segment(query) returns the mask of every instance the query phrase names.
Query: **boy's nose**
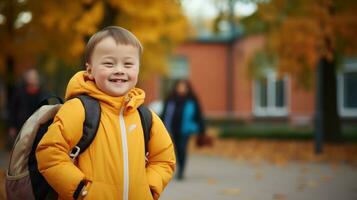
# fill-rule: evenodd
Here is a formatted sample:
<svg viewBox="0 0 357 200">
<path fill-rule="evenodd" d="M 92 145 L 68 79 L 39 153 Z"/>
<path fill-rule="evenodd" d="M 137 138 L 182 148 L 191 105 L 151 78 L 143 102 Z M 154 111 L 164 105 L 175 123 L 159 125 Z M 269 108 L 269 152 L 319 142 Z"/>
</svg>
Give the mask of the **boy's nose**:
<svg viewBox="0 0 357 200">
<path fill-rule="evenodd" d="M 115 66 L 114 69 L 114 73 L 117 74 L 124 74 L 123 69 L 124 67 L 119 64 Z"/>
</svg>

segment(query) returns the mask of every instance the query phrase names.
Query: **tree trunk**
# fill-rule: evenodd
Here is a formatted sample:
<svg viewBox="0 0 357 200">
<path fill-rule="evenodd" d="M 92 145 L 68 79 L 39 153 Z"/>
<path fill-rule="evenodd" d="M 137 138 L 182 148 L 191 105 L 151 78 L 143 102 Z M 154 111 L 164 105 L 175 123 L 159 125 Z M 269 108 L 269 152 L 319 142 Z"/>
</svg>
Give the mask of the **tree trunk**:
<svg viewBox="0 0 357 200">
<path fill-rule="evenodd" d="M 14 68 L 15 66 L 15 61 L 13 57 L 14 56 L 8 55 L 6 58 L 6 83 L 5 81 L 6 87 L 6 108 L 7 112 L 9 109 L 9 105 L 10 99 L 12 95 L 14 90 L 15 80 Z"/>
<path fill-rule="evenodd" d="M 108 26 L 112 26 L 115 25 L 115 19 L 118 13 L 118 11 L 114 8 L 111 6 L 109 2 L 105 1 L 104 4 L 104 15 L 102 20 L 98 25 L 98 30 L 100 30 Z M 84 10 L 90 10 L 94 4 L 85 4 L 83 5 Z M 87 43 L 91 37 L 91 35 L 88 35 L 83 38 L 83 39 L 85 43 Z M 84 69 L 86 69 L 84 57 L 82 57 L 83 70 Z"/>
<path fill-rule="evenodd" d="M 103 19 L 99 27 L 99 29 L 101 29 L 105 27 L 110 26 L 116 25 L 115 23 L 115 19 L 118 14 L 118 10 L 117 10 L 110 5 L 109 2 L 105 1 L 104 6 L 104 14 Z"/>
<path fill-rule="evenodd" d="M 9 42 L 11 47 L 7 54 L 5 58 L 6 69 L 5 73 L 6 95 L 6 109 L 8 112 L 9 108 L 9 103 L 13 93 L 15 85 L 15 63 L 14 50 L 13 45 L 14 47 L 15 41 L 14 43 L 16 37 L 15 26 L 16 15 L 17 5 L 16 1 L 8 1 L 8 5 L 5 5 L 5 10 L 7 11 L 6 18 L 6 30 L 9 37 L 7 39 Z M 7 113 L 8 117 L 9 113 Z"/>
<path fill-rule="evenodd" d="M 320 59 L 318 70 L 317 86 L 316 90 L 317 94 L 316 99 L 316 125 L 315 129 L 316 143 L 316 152 L 319 152 L 318 142 L 319 138 L 321 143 L 324 139 L 324 141 L 333 142 L 337 142 L 341 140 L 341 124 L 339 116 L 337 109 L 337 91 L 336 68 L 336 64 L 334 60 L 330 61 L 324 57 Z M 322 151 L 322 148 L 319 149 Z"/>
</svg>

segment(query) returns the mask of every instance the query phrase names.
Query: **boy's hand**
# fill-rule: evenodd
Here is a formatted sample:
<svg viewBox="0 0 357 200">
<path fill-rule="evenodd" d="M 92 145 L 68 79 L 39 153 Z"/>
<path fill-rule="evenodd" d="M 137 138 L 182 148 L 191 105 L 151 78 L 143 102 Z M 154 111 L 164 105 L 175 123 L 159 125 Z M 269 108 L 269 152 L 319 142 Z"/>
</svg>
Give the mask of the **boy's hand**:
<svg viewBox="0 0 357 200">
<path fill-rule="evenodd" d="M 160 196 L 156 194 L 154 190 L 150 188 L 151 193 L 154 200 L 157 200 L 159 197 Z"/>
</svg>

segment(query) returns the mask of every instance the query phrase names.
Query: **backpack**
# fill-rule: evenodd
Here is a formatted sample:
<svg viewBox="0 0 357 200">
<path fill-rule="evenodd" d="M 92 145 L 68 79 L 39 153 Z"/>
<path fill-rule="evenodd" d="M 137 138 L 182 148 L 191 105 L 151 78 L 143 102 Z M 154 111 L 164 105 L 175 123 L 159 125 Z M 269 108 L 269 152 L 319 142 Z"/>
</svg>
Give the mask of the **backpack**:
<svg viewBox="0 0 357 200">
<path fill-rule="evenodd" d="M 64 102 L 58 97 L 53 97 L 60 103 L 58 104 L 51 105 L 50 100 L 53 96 L 41 102 L 38 109 L 27 120 L 22 127 L 15 141 L 10 157 L 6 178 L 6 187 L 7 199 L 11 200 L 26 199 L 57 199 L 57 194 L 46 181 L 37 168 L 37 162 L 35 154 L 37 146 L 43 136 L 47 131 L 48 127 L 52 124 L 54 117 Z M 83 123 L 83 134 L 76 146 L 71 151 L 69 155 L 73 160 L 81 153 L 85 151 L 94 139 L 100 122 L 100 106 L 98 101 L 92 97 L 85 95 L 81 95 L 74 97 L 81 100 L 85 111 L 85 119 Z M 152 123 L 152 115 L 150 110 L 144 106 L 139 106 L 138 109 L 143 129 L 145 144 L 145 155 L 148 156 L 148 145 Z"/>
</svg>

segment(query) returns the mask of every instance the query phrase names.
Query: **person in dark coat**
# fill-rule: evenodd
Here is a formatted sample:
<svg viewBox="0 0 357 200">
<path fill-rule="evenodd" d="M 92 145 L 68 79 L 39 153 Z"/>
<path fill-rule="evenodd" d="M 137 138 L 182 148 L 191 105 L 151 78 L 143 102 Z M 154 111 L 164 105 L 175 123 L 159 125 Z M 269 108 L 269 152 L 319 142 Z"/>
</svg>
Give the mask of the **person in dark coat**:
<svg viewBox="0 0 357 200">
<path fill-rule="evenodd" d="M 187 147 L 190 136 L 194 134 L 205 134 L 205 125 L 200 105 L 198 100 L 188 80 L 179 80 L 175 82 L 172 92 L 169 95 L 165 101 L 163 110 L 162 114 L 162 118 L 164 122 L 166 127 L 169 131 L 171 135 L 176 148 L 177 164 L 178 169 L 176 178 L 180 180 L 184 178 L 184 173 L 187 155 Z"/>
<path fill-rule="evenodd" d="M 36 69 L 29 69 L 23 74 L 23 79 L 20 83 L 15 89 L 8 103 L 8 108 L 9 142 L 9 147 L 11 147 L 20 129 L 25 122 L 36 110 L 38 105 L 45 96 L 45 92 L 40 86 L 40 80 L 39 75 Z"/>
</svg>

